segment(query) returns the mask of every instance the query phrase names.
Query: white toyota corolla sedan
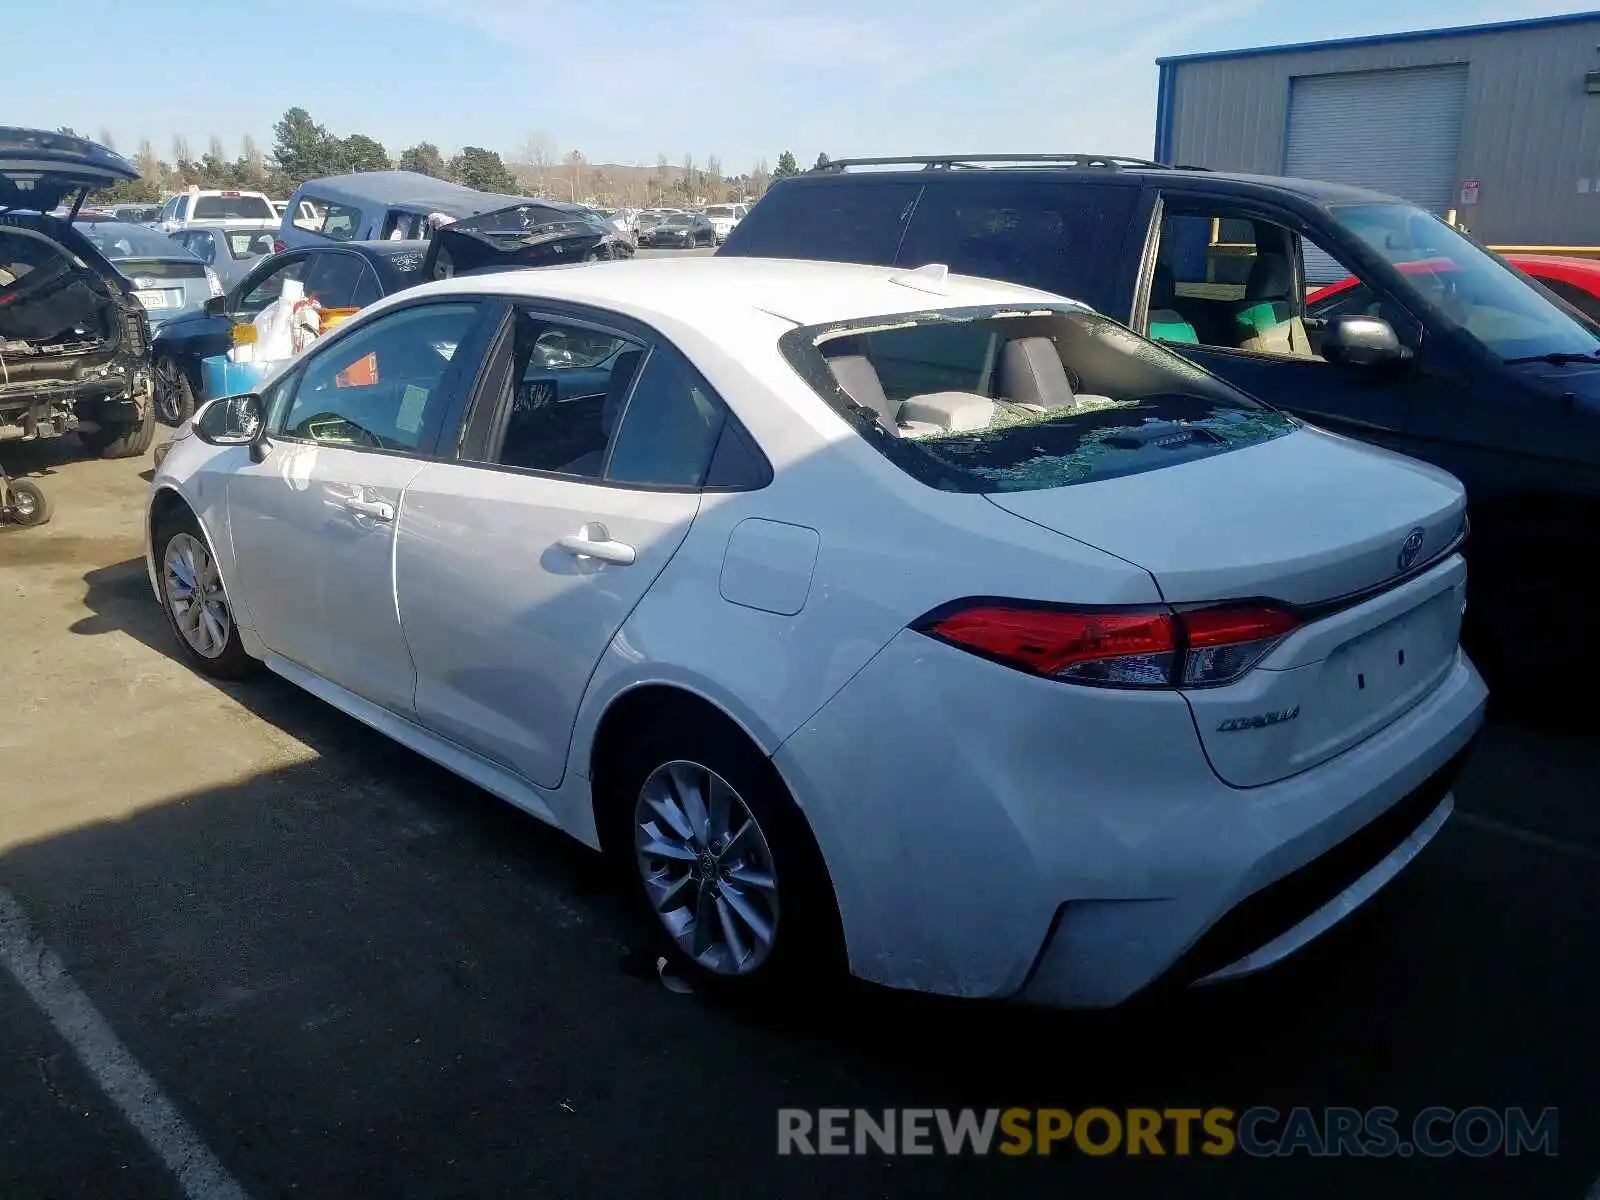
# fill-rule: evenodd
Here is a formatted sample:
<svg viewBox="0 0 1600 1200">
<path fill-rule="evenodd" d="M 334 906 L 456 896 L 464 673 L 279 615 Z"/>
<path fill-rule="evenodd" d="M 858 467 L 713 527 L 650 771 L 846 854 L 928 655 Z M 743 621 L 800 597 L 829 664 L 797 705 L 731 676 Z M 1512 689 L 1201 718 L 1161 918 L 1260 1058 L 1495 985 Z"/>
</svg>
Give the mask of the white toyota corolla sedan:
<svg viewBox="0 0 1600 1200">
<path fill-rule="evenodd" d="M 1412 859 L 1449 817 L 1453 776 L 1482 721 L 1486 690 L 1457 644 L 1464 599 L 1465 497 L 1446 473 L 1297 423 L 1080 304 L 946 271 L 715 258 L 621 262 L 460 277 L 392 295 L 321 339 L 252 395 L 213 401 L 182 430 L 152 481 L 147 520 L 149 573 L 182 652 L 198 670 L 230 677 L 260 665 L 616 859 L 680 967 L 706 988 L 765 989 L 820 960 L 889 986 L 1055 1005 L 1111 1005 L 1144 990 L 1242 976 L 1289 955 L 1364 901 Z"/>
</svg>

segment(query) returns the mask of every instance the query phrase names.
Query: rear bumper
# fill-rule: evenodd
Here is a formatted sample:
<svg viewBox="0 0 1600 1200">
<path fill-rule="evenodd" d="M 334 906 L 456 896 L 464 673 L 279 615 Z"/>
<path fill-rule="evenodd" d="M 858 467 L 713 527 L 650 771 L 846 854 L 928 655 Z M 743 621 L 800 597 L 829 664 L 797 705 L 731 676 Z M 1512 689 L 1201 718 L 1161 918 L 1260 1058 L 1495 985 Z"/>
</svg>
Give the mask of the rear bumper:
<svg viewBox="0 0 1600 1200">
<path fill-rule="evenodd" d="M 1487 690 L 1460 652 L 1437 687 L 1392 724 L 1328 762 L 1275 784 L 1243 790 L 1227 786 L 1212 773 L 1180 696 L 1080 688 L 1031 678 L 904 632 L 773 756 L 814 829 L 833 879 L 853 973 L 888 986 L 967 996 L 1009 997 L 1049 1006 L 1113 1006 L 1158 982 L 1184 984 L 1267 965 L 1308 941 L 1399 869 L 1406 842 L 1438 811 L 1455 770 L 1482 723 Z"/>
</svg>

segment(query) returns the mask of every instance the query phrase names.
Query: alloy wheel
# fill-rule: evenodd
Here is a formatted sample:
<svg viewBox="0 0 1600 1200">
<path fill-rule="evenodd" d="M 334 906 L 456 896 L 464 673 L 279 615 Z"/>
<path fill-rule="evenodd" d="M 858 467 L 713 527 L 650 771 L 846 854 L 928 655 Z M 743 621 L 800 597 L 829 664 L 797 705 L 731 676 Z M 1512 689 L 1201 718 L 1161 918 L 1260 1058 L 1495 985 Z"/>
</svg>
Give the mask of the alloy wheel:
<svg viewBox="0 0 1600 1200">
<path fill-rule="evenodd" d="M 750 807 L 730 783 L 711 769 L 692 761 L 676 760 L 657 767 L 643 783 L 635 808 L 635 850 L 647 898 L 678 947 L 705 969 L 722 976 L 746 976 L 760 967 L 773 951 L 780 917 L 778 881 L 768 841 Z"/>
<path fill-rule="evenodd" d="M 171 357 L 162 357 L 155 366 L 154 392 L 157 415 L 165 424 L 176 425 L 181 423 L 184 394 L 180 368 Z"/>
<path fill-rule="evenodd" d="M 178 532 L 168 542 L 163 562 L 164 582 L 168 608 L 175 626 L 188 644 L 196 653 L 208 659 L 220 657 L 228 643 L 232 629 L 231 615 L 215 562 L 203 543 L 189 532 Z"/>
</svg>

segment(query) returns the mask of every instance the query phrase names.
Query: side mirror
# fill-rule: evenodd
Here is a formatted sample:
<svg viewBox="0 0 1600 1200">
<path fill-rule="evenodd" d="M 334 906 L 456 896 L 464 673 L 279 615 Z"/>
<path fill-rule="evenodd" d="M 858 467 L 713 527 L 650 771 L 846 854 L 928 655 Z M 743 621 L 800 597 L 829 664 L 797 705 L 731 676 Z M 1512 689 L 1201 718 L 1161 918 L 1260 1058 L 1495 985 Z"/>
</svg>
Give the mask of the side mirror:
<svg viewBox="0 0 1600 1200">
<path fill-rule="evenodd" d="M 1322 323 L 1319 331 L 1321 352 L 1328 361 L 1363 367 L 1400 364 L 1411 360 L 1411 351 L 1401 344 L 1393 327 L 1385 319 L 1365 315 L 1349 314 L 1329 318 Z"/>
<path fill-rule="evenodd" d="M 226 314 L 226 296 L 214 296 L 208 298 L 203 304 L 203 312 L 208 316 L 222 316 Z"/>
<path fill-rule="evenodd" d="M 206 403 L 195 414 L 192 420 L 192 430 L 201 441 L 214 446 L 248 445 L 252 447 L 252 457 L 259 461 L 265 448 L 265 423 L 260 396 L 252 392 L 240 395 L 220 397 Z"/>
</svg>

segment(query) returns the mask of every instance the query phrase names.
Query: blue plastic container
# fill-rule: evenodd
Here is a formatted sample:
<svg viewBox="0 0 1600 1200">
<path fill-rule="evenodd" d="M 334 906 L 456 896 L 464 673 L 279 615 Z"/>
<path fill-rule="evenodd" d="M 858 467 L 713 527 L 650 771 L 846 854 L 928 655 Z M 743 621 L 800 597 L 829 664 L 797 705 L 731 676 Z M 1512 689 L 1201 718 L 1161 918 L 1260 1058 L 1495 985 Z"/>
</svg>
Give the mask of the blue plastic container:
<svg viewBox="0 0 1600 1200">
<path fill-rule="evenodd" d="M 202 400 L 209 400 L 217 397 L 254 392 L 262 379 L 280 364 L 276 362 L 233 363 L 224 355 L 206 357 L 202 361 Z"/>
</svg>

